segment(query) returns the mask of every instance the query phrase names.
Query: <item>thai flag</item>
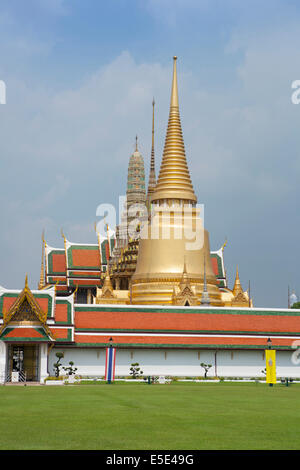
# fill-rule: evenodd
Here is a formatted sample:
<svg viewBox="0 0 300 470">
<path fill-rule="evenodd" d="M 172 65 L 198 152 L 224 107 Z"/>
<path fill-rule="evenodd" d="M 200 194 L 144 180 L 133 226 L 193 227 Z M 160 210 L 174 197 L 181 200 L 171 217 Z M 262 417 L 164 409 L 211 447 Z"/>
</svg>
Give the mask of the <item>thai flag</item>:
<svg viewBox="0 0 300 470">
<path fill-rule="evenodd" d="M 105 380 L 109 382 L 113 381 L 115 377 L 115 365 L 116 349 L 111 347 L 107 347 L 109 348 L 106 348 L 106 357 L 105 376 Z"/>
</svg>

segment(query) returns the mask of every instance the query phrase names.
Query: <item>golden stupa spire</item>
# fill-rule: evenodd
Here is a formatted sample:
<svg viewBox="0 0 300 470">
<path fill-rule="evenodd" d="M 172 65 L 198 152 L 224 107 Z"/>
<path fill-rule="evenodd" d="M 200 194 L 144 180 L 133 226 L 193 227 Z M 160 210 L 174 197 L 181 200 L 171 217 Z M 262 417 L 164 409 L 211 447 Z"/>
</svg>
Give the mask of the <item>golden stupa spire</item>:
<svg viewBox="0 0 300 470">
<path fill-rule="evenodd" d="M 135 152 L 138 152 L 138 137 L 136 134 L 136 140 L 135 138 L 136 142 L 135 147 Z"/>
<path fill-rule="evenodd" d="M 97 235 L 98 241 L 99 250 L 100 264 L 100 268 L 102 272 L 102 259 L 101 244 L 101 240 L 100 235 L 97 229 L 97 225 L 95 221 L 94 226 L 94 228 Z"/>
<path fill-rule="evenodd" d="M 186 158 L 183 138 L 181 126 L 178 99 L 177 72 L 176 65 L 177 57 L 173 57 L 173 75 L 170 106 L 168 126 L 167 130 L 163 155 L 160 171 L 157 183 L 152 197 L 152 201 L 168 199 L 186 200 L 195 203 L 197 202 L 190 176 Z"/>
<path fill-rule="evenodd" d="M 154 141 L 154 112 L 155 102 L 153 97 L 152 108 L 153 106 L 152 119 L 152 141 L 151 152 L 150 169 L 149 178 L 148 189 L 147 200 L 150 204 L 150 199 L 152 194 L 153 194 L 156 184 L 155 167 L 155 162 Z"/>
<path fill-rule="evenodd" d="M 44 231 L 43 229 L 42 236 L 42 253 L 41 266 L 40 279 L 38 287 L 39 290 L 44 288 L 45 286 L 45 244 L 44 235 Z"/>
<path fill-rule="evenodd" d="M 186 256 L 184 256 L 184 261 L 183 272 L 181 281 L 180 286 L 181 288 L 186 285 L 189 284 L 189 280 L 187 272 L 186 263 Z"/>
</svg>

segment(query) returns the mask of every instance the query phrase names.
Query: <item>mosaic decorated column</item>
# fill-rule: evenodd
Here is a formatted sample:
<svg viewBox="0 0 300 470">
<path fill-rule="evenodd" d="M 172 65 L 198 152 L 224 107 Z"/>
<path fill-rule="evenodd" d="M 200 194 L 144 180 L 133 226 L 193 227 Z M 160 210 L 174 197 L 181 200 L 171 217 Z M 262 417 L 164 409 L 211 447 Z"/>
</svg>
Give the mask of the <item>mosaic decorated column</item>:
<svg viewBox="0 0 300 470">
<path fill-rule="evenodd" d="M 6 344 L 2 341 L 0 341 L 0 383 L 4 383 L 5 381 L 6 362 Z"/>
<path fill-rule="evenodd" d="M 47 372 L 48 362 L 48 344 L 40 344 L 40 383 L 44 383 L 44 381 L 49 375 L 48 370 Z"/>
</svg>

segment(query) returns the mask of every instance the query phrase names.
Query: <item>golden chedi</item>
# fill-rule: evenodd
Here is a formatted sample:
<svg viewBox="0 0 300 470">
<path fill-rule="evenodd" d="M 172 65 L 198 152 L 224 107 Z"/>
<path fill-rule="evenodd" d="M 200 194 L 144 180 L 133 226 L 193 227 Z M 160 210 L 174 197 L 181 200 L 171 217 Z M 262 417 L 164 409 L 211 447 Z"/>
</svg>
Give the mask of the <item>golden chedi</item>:
<svg viewBox="0 0 300 470">
<path fill-rule="evenodd" d="M 176 63 L 176 57 L 174 57 L 173 68 L 173 77 L 169 118 L 163 155 L 157 183 L 151 197 L 151 220 L 142 228 L 136 269 L 131 281 L 132 304 L 179 304 L 176 300 L 180 298 L 184 305 L 200 305 L 204 286 L 204 268 L 206 275 L 206 285 L 211 305 L 216 306 L 223 305 L 220 292 L 217 286 L 217 281 L 212 267 L 210 255 L 209 236 L 208 232 L 204 228 L 200 208 L 196 207 L 197 200 L 191 180 L 186 158 L 179 111 Z M 185 278 L 185 291 L 181 292 L 183 273 Z"/>
</svg>

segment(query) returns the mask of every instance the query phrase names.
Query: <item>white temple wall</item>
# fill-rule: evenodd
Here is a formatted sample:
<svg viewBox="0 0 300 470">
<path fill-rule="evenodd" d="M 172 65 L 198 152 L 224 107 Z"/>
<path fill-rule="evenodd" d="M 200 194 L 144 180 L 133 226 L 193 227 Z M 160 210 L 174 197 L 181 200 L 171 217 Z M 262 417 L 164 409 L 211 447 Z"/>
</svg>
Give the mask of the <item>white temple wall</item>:
<svg viewBox="0 0 300 470">
<path fill-rule="evenodd" d="M 264 351 L 242 351 L 234 350 L 218 351 L 216 355 L 214 350 L 167 350 L 157 349 L 149 350 L 127 349 L 116 349 L 116 376 L 129 376 L 131 364 L 138 362 L 145 376 L 150 375 L 167 375 L 182 377 L 194 376 L 199 377 L 204 375 L 204 370 L 199 364 L 203 362 L 212 365 L 208 373 L 208 377 L 253 377 L 264 376 L 262 372 L 266 366 Z M 61 362 L 64 366 L 68 366 L 69 361 L 73 361 L 77 370 L 76 374 L 84 376 L 103 376 L 105 372 L 105 349 L 77 349 L 53 348 L 49 356 L 48 371 L 50 375 L 54 375 L 53 365 L 57 360 L 55 354 L 59 351 L 64 352 L 64 357 Z M 300 377 L 300 366 L 292 363 L 292 351 L 277 351 L 276 360 L 277 377 Z"/>
</svg>

